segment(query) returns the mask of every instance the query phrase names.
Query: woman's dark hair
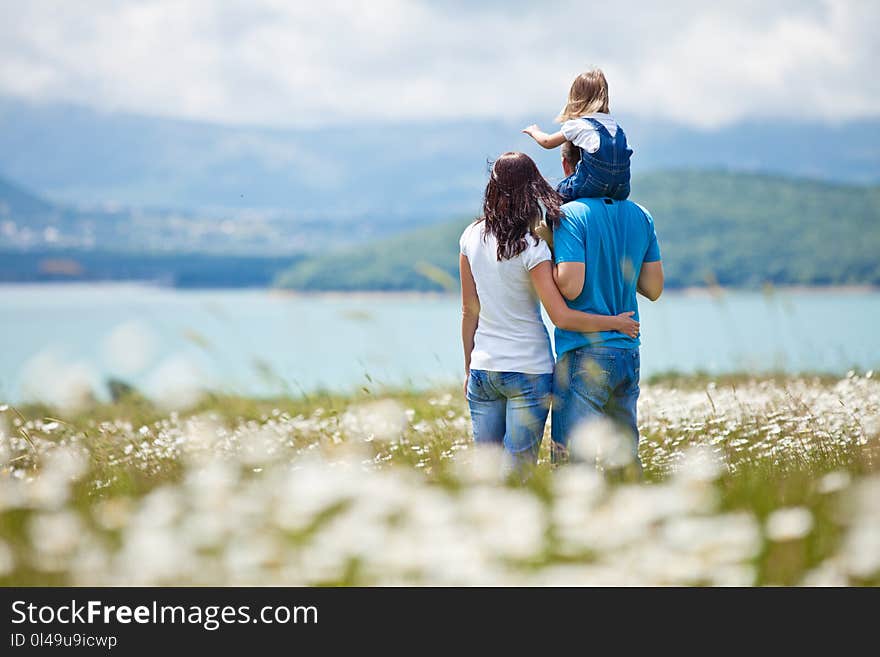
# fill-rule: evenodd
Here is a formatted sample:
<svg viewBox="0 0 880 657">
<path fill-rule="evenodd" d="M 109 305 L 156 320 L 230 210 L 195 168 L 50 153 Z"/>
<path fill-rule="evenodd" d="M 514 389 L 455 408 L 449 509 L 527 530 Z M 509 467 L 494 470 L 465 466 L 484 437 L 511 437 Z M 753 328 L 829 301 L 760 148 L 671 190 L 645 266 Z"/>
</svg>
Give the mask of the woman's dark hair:
<svg viewBox="0 0 880 657">
<path fill-rule="evenodd" d="M 558 224 L 562 199 L 541 175 L 535 163 L 528 155 L 518 152 L 506 152 L 494 162 L 485 192 L 481 221 L 485 222 L 486 231 L 494 235 L 497 241 L 497 260 L 513 258 L 526 250 L 528 236 L 532 237 L 537 245 L 539 240 L 534 231 L 542 216 L 542 210 L 550 227 L 555 228 Z"/>
</svg>

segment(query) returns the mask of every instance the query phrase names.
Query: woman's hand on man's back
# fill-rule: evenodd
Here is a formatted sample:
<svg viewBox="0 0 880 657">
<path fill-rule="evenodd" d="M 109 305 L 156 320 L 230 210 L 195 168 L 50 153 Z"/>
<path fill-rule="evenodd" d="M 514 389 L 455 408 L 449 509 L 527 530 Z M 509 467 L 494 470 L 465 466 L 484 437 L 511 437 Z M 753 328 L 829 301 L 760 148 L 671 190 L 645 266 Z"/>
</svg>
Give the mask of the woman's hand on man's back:
<svg viewBox="0 0 880 657">
<path fill-rule="evenodd" d="M 640 323 L 632 318 L 635 313 L 632 311 L 628 311 L 615 316 L 619 323 L 619 326 L 616 330 L 632 338 L 636 338 L 639 336 L 640 328 Z"/>
</svg>

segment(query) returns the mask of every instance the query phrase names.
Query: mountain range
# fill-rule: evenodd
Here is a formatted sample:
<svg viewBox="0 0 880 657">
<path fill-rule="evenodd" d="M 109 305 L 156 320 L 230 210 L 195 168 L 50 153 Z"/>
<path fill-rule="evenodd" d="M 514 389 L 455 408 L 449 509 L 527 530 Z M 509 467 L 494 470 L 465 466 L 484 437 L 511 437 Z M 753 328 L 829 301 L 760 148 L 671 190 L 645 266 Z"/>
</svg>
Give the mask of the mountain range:
<svg viewBox="0 0 880 657">
<path fill-rule="evenodd" d="M 222 125 L 110 112 L 60 104 L 38 104 L 0 96 L 0 174 L 65 204 L 93 207 L 110 203 L 139 208 L 164 208 L 239 216 L 235 211 L 258 209 L 298 221 L 312 220 L 357 225 L 367 221 L 419 224 L 477 211 L 489 161 L 506 150 L 521 150 L 532 155 L 550 180 L 561 177 L 557 151 L 545 151 L 520 132 L 521 127 L 536 120 L 551 129 L 550 117 L 525 117 L 520 121 L 448 121 L 394 122 L 352 121 L 344 125 L 286 128 Z M 880 180 L 880 119 L 831 124 L 760 117 L 710 130 L 692 126 L 684 110 L 680 123 L 624 116 L 619 117 L 636 152 L 633 161 L 634 175 L 668 169 L 716 169 L 768 173 L 840 182 L 869 183 Z"/>
<path fill-rule="evenodd" d="M 38 105 L 0 97 L 0 280 L 109 279 L 152 279 L 179 285 L 279 285 L 300 290 L 437 290 L 455 286 L 456 244 L 459 231 L 477 213 L 490 159 L 510 148 L 531 153 L 550 180 L 559 178 L 558 152 L 543 151 L 519 131 L 520 123 L 481 121 L 386 123 L 361 122 L 312 128 L 272 128 L 218 125 L 97 111 L 68 105 Z M 757 120 L 704 131 L 681 123 L 626 119 L 627 133 L 635 148 L 633 198 L 651 208 L 661 234 L 670 285 L 845 284 L 880 284 L 880 187 L 880 120 L 829 124 Z"/>
</svg>

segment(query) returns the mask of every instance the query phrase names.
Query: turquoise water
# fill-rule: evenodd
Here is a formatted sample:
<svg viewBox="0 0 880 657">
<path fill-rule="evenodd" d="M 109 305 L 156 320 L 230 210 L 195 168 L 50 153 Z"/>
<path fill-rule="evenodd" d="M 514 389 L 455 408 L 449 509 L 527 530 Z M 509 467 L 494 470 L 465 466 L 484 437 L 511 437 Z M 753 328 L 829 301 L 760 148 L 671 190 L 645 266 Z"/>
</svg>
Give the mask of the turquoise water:
<svg viewBox="0 0 880 657">
<path fill-rule="evenodd" d="M 101 395 L 107 376 L 121 378 L 153 392 L 191 384 L 246 394 L 298 393 L 322 388 L 344 391 L 367 385 L 407 385 L 425 387 L 457 380 L 461 369 L 458 301 L 455 297 L 353 295 L 302 297 L 261 290 L 186 291 L 128 284 L 0 285 L 0 399 L 17 402 L 24 398 L 57 395 L 59 385 L 90 385 Z M 643 376 L 667 370 L 720 372 L 776 370 L 844 372 L 851 368 L 871 369 L 880 366 L 880 293 L 867 291 L 778 291 L 770 295 L 757 292 L 728 292 L 716 298 L 707 294 L 666 293 L 658 303 L 642 302 Z"/>
</svg>

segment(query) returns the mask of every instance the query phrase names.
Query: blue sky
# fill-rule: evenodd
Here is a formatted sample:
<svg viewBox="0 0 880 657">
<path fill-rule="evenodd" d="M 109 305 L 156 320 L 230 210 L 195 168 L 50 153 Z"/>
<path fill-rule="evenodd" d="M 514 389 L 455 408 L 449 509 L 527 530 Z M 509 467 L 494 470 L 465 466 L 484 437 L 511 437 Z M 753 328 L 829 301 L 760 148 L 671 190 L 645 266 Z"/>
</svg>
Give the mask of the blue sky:
<svg viewBox="0 0 880 657">
<path fill-rule="evenodd" d="M 880 3 L 871 0 L 758 2 L 753 0 L 657 2 L 406 2 L 398 0 L 295 2 L 287 0 L 91 1 L 0 0 L 0 94 L 42 101 L 66 101 L 102 109 L 225 122 L 276 125 L 308 125 L 358 122 L 368 131 L 373 121 L 530 117 L 545 123 L 561 106 L 572 77 L 594 64 L 604 68 L 611 83 L 612 109 L 629 115 L 655 116 L 709 128 L 748 117 L 839 120 L 880 115 L 880 38 Z"/>
</svg>

